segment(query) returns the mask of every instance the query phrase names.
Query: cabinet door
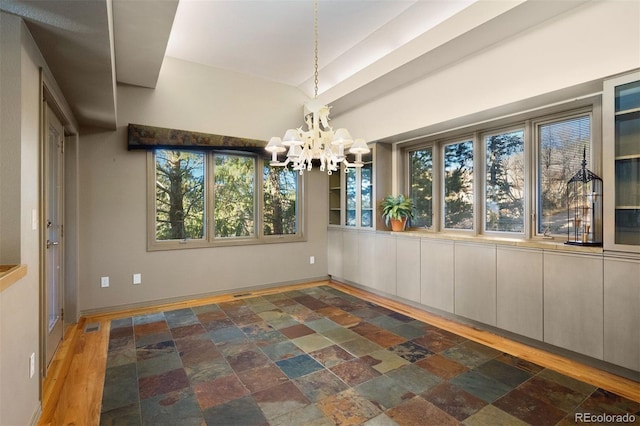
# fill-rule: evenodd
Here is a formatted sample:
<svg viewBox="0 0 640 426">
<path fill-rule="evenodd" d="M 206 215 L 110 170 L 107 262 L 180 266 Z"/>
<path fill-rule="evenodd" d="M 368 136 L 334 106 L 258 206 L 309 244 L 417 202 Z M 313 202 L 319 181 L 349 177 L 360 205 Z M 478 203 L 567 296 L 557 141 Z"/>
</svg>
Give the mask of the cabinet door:
<svg viewBox="0 0 640 426">
<path fill-rule="evenodd" d="M 634 73 L 609 80 L 605 83 L 603 97 L 603 157 L 605 193 L 604 203 L 605 227 L 604 237 L 605 249 L 640 252 L 640 73 Z"/>
<path fill-rule="evenodd" d="M 376 235 L 374 253 L 375 257 L 374 260 L 374 273 L 373 288 L 394 296 L 396 295 L 396 238 L 391 236 L 381 235 Z"/>
<path fill-rule="evenodd" d="M 471 244 L 455 242 L 455 314 L 494 326 L 496 325 L 496 247 L 492 245 Z"/>
<path fill-rule="evenodd" d="M 640 260 L 622 259 L 604 259 L 604 360 L 640 372 L 640 320 L 640 278 Z"/>
<path fill-rule="evenodd" d="M 357 207 L 359 199 L 358 174 L 358 169 L 350 169 L 345 175 L 345 225 L 354 227 L 358 225 L 357 221 L 358 217 L 357 212 L 358 208 Z"/>
<path fill-rule="evenodd" d="M 539 340 L 543 340 L 543 255 L 541 250 L 530 250 L 515 248 L 497 247 L 497 327 L 522 335 Z"/>
<path fill-rule="evenodd" d="M 345 256 L 345 260 L 343 262 L 343 277 L 350 282 L 358 283 L 360 282 L 358 264 L 358 234 L 356 230 L 345 230 L 343 233 L 343 256 Z"/>
<path fill-rule="evenodd" d="M 343 233 L 341 229 L 334 230 L 330 229 L 328 232 L 328 242 L 327 246 L 328 250 L 328 274 L 337 279 L 343 278 Z"/>
<path fill-rule="evenodd" d="M 419 303 L 421 298 L 420 277 L 421 269 L 420 240 L 416 238 L 404 238 L 398 237 L 396 241 L 396 278 L 397 296 Z"/>
<path fill-rule="evenodd" d="M 551 344 L 599 359 L 603 359 L 603 261 L 601 256 L 576 255 L 544 252 L 544 341 Z"/>
<path fill-rule="evenodd" d="M 364 166 L 359 169 L 360 186 L 360 201 L 359 205 L 360 209 L 360 226 L 366 228 L 372 228 L 374 224 L 374 218 L 373 214 L 374 210 L 373 174 L 372 153 L 363 155 Z"/>
<path fill-rule="evenodd" d="M 376 234 L 370 231 L 363 230 L 358 233 L 358 263 L 360 284 L 367 287 L 372 287 L 374 282 L 375 274 L 374 265 L 375 267 L 375 244 Z"/>
<path fill-rule="evenodd" d="M 454 242 L 449 240 L 423 239 L 421 242 L 421 303 L 450 313 L 454 313 Z"/>
</svg>

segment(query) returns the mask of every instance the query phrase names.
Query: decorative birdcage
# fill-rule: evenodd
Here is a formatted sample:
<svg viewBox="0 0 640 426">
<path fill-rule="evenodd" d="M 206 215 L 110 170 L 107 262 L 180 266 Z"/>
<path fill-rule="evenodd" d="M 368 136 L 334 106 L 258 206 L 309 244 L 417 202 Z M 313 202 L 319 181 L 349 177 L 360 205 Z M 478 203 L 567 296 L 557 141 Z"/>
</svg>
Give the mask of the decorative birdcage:
<svg viewBox="0 0 640 426">
<path fill-rule="evenodd" d="M 586 168 L 586 147 L 583 152 L 582 168 L 567 182 L 566 194 L 567 198 L 567 244 L 585 246 L 602 246 L 603 236 L 602 226 L 603 210 L 602 196 L 603 192 L 603 182 L 601 178 Z"/>
</svg>

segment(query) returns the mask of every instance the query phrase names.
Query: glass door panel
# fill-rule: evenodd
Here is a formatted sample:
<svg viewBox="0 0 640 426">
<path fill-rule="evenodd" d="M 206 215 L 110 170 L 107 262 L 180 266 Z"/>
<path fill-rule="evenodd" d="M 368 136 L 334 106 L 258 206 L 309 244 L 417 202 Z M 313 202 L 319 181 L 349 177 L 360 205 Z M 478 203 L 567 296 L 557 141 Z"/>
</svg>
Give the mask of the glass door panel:
<svg viewBox="0 0 640 426">
<path fill-rule="evenodd" d="M 616 244 L 633 245 L 640 246 L 640 80 L 615 87 L 615 228 L 615 235 L 614 239 Z"/>
</svg>

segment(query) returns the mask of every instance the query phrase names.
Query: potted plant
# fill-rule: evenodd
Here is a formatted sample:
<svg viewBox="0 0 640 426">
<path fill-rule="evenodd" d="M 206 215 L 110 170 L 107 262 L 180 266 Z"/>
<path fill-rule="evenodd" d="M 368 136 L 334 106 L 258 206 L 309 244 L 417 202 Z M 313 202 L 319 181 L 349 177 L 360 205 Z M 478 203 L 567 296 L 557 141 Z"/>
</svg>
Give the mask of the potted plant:
<svg viewBox="0 0 640 426">
<path fill-rule="evenodd" d="M 413 212 L 414 204 L 412 199 L 406 198 L 402 193 L 397 196 L 389 195 L 384 198 L 380 205 L 382 212 L 382 216 L 387 227 L 391 224 L 392 231 L 402 231 L 405 229 L 407 220 L 413 217 Z"/>
</svg>

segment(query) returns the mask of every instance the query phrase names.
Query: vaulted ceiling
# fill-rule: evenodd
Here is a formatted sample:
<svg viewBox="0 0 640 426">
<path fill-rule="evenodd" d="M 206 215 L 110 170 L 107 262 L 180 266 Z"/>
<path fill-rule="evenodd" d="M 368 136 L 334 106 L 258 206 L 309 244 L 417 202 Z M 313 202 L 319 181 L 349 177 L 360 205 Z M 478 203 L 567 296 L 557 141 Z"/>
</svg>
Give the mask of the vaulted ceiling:
<svg viewBox="0 0 640 426">
<path fill-rule="evenodd" d="M 116 83 L 155 87 L 164 55 L 263 78 L 297 87 L 311 97 L 314 85 L 313 4 L 311 0 L 159 0 L 2 0 L 0 10 L 23 17 L 80 125 L 116 128 Z M 334 114 L 346 110 L 418 78 L 582 4 L 587 0 L 546 1 L 542 0 L 417 0 L 319 0 L 319 89 L 321 100 L 332 104 Z"/>
</svg>

